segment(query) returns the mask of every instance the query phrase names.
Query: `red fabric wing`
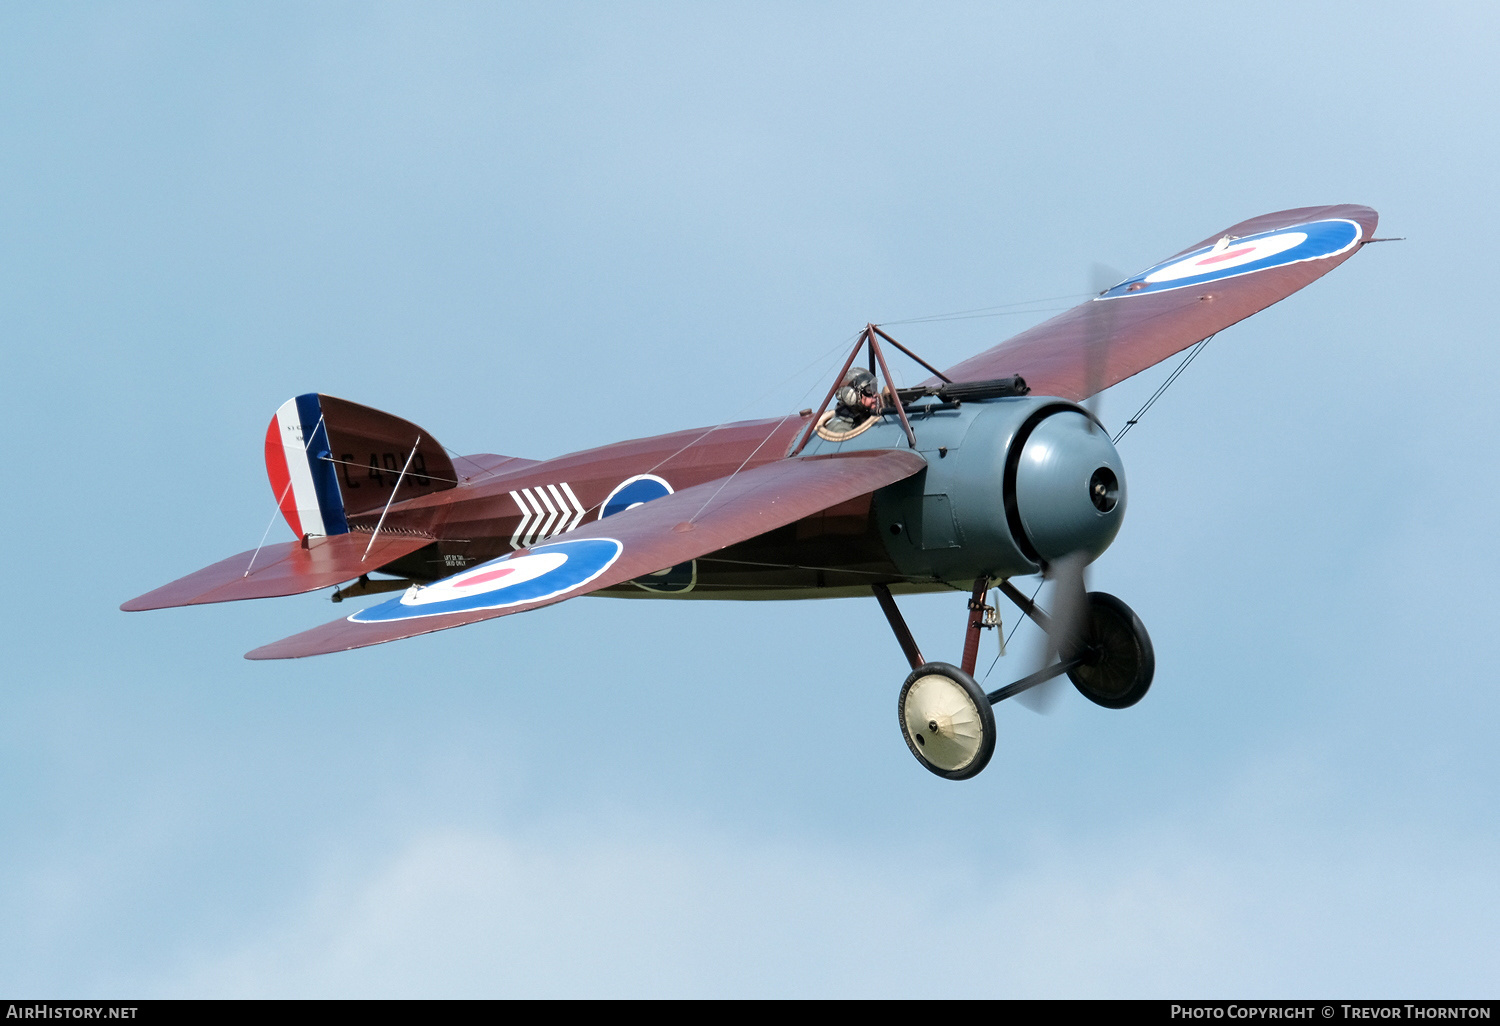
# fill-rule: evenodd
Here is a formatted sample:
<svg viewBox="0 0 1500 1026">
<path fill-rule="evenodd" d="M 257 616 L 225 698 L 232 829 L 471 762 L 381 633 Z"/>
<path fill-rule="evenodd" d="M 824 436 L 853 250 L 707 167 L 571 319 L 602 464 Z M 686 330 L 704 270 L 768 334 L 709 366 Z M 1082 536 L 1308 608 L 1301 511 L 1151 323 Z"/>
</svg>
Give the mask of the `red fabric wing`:
<svg viewBox="0 0 1500 1026">
<path fill-rule="evenodd" d="M 926 467 L 925 458 L 907 450 L 873 450 L 782 460 L 664 496 L 548 540 L 548 545 L 585 538 L 610 538 L 623 545 L 619 555 L 601 575 L 562 594 L 514 606 L 373 622 L 342 619 L 246 653 L 249 659 L 295 658 L 363 647 L 538 608 L 650 574 L 756 536 L 912 476 Z M 500 570 L 505 558 L 485 565 Z"/>
<path fill-rule="evenodd" d="M 240 553 L 122 604 L 121 610 L 134 611 L 300 594 L 345 582 L 431 543 L 432 539 L 392 534 L 378 534 L 367 558 L 364 554 L 371 536 L 362 532 L 309 539 L 306 548 L 301 541 L 279 543 Z"/>
<path fill-rule="evenodd" d="M 1034 394 L 1058 396 L 1078 401 L 1140 372 L 1294 293 L 1343 262 L 1361 247 L 1357 246 L 1339 255 L 1273 267 L 1201 285 L 1082 304 L 961 363 L 944 372 L 954 381 L 972 381 L 1022 375 Z M 1324 219 L 1345 219 L 1360 224 L 1364 241 L 1372 238 L 1379 217 L 1373 209 L 1353 204 L 1294 209 L 1261 216 L 1235 225 L 1177 253 L 1184 255 L 1226 236 L 1239 238 Z"/>
</svg>

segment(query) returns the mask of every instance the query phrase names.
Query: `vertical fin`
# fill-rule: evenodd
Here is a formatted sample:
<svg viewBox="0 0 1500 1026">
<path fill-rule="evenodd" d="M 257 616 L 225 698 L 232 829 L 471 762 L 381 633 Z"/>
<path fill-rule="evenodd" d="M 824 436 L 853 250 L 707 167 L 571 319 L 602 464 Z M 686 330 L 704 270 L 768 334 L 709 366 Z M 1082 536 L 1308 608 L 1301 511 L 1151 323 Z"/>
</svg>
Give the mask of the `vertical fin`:
<svg viewBox="0 0 1500 1026">
<path fill-rule="evenodd" d="M 298 536 L 332 536 L 349 533 L 349 518 L 378 513 L 395 503 L 457 486 L 457 477 L 446 451 L 430 434 L 413 423 L 385 412 L 324 394 L 308 393 L 285 402 L 274 416 L 266 434 L 265 457 L 271 486 L 284 518 Z M 362 530 L 375 526 L 356 519 Z M 399 496 L 395 493 L 398 480 L 402 482 Z M 403 460 L 407 470 L 402 478 Z"/>
<path fill-rule="evenodd" d="M 265 443 L 266 465 L 272 488 L 282 512 L 290 527 L 300 537 L 337 535 L 349 532 L 335 467 L 330 460 L 329 443 L 318 394 L 311 393 L 289 400 L 280 407 L 268 427 Z"/>
</svg>

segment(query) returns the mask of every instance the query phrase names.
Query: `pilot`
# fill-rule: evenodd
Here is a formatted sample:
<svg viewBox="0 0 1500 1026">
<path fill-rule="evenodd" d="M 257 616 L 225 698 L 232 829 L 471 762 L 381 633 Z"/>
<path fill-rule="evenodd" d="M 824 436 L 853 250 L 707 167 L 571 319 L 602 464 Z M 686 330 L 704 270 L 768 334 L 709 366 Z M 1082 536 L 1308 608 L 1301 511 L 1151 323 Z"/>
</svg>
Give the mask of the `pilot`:
<svg viewBox="0 0 1500 1026">
<path fill-rule="evenodd" d="M 823 426 L 830 434 L 843 434 L 853 431 L 867 420 L 878 410 L 880 403 L 874 374 L 863 368 L 855 368 L 849 371 L 836 393 L 837 405 L 834 415 Z"/>
</svg>

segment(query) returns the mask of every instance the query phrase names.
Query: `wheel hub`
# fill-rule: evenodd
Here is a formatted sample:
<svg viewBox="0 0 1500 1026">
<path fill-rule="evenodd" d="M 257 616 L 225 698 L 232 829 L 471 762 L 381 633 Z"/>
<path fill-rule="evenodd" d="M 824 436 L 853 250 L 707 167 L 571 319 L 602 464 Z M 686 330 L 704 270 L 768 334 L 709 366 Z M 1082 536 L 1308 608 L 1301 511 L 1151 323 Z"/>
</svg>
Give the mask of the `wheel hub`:
<svg viewBox="0 0 1500 1026">
<path fill-rule="evenodd" d="M 901 712 L 906 734 L 915 743 L 914 750 L 922 761 L 936 770 L 948 773 L 962 772 L 974 763 L 986 746 L 985 718 L 975 698 L 957 681 L 943 674 L 929 672 L 916 677 L 904 691 Z"/>
</svg>

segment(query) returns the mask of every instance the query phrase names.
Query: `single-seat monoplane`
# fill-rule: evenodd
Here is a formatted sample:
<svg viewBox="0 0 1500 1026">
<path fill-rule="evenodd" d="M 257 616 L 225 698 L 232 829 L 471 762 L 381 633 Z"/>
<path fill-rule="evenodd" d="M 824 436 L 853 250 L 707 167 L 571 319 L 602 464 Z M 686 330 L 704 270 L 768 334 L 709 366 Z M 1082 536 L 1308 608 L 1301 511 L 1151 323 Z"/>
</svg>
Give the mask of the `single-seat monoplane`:
<svg viewBox="0 0 1500 1026">
<path fill-rule="evenodd" d="M 1123 601 L 1085 588 L 1083 570 L 1113 542 L 1126 509 L 1125 468 L 1088 399 L 1299 290 L 1372 242 L 1378 215 L 1366 206 L 1338 205 L 1286 210 L 1237 223 L 1104 290 L 1082 304 L 944 371 L 930 366 L 876 325 L 866 327 L 817 410 L 615 443 L 545 461 L 486 454 L 452 457 L 431 433 L 399 417 L 324 394 L 298 395 L 275 412 L 264 439 L 271 490 L 296 539 L 241 553 L 127 602 L 122 609 L 138 610 L 297 594 L 332 587 L 334 599 L 387 591 L 393 596 L 329 623 L 251 651 L 251 660 L 295 658 L 363 647 L 518 613 L 588 594 L 677 599 L 793 599 L 874 595 L 912 669 L 898 693 L 898 722 L 910 750 L 928 770 L 951 779 L 971 778 L 986 766 L 995 745 L 993 705 L 1065 674 L 1091 702 L 1120 709 L 1140 701 L 1154 678 L 1154 654 L 1144 626 Z M 998 620 L 986 599 L 995 587 L 1048 633 L 1047 656 L 1039 670 L 988 694 L 973 679 L 981 634 Z M 926 659 L 903 620 L 894 596 L 959 588 L 968 594 L 965 641 L 958 665 Z M 897 388 L 887 364 L 888 346 L 923 364 L 932 376 L 914 388 Z M 1011 583 L 1011 578 L 1041 573 L 1055 581 L 1047 613 Z"/>
</svg>

